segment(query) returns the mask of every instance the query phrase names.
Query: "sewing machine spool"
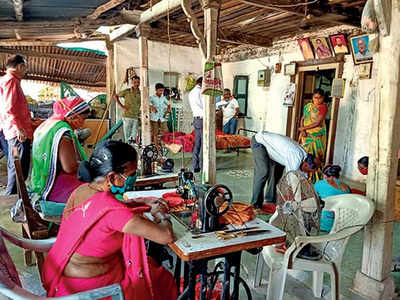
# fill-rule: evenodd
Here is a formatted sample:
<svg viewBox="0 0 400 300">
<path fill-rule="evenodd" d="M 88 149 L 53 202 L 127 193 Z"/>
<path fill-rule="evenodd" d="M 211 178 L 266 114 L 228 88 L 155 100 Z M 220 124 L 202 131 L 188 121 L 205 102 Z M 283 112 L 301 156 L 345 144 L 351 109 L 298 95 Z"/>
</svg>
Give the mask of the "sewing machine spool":
<svg viewBox="0 0 400 300">
<path fill-rule="evenodd" d="M 143 149 L 142 156 L 142 175 L 152 175 L 154 174 L 152 166 L 153 162 L 157 161 L 158 156 L 158 152 L 157 147 L 153 144 L 147 146 Z"/>
<path fill-rule="evenodd" d="M 206 185 L 206 191 L 204 194 L 204 186 L 200 189 L 199 196 L 199 200 L 201 223 L 201 232 L 207 232 L 214 231 L 222 229 L 223 225 L 219 223 L 219 217 L 226 213 L 230 208 L 233 201 L 233 197 L 232 193 L 228 187 L 224 185 L 216 185 L 211 187 Z"/>
</svg>

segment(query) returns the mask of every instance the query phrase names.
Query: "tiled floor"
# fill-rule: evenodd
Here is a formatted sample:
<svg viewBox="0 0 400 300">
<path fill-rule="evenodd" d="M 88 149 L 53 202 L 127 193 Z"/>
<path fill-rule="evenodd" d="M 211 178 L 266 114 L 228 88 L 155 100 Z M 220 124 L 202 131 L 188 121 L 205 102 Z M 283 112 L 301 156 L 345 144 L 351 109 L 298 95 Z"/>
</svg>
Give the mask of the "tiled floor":
<svg viewBox="0 0 400 300">
<path fill-rule="evenodd" d="M 234 201 L 249 202 L 251 193 L 253 176 L 252 172 L 253 166 L 253 162 L 251 153 L 241 152 L 239 156 L 234 153 L 222 153 L 218 152 L 217 159 L 217 183 L 225 184 L 233 191 Z M 340 279 L 340 299 L 348 299 L 361 300 L 362 298 L 355 295 L 349 290 L 352 286 L 352 281 L 356 270 L 360 268 L 362 249 L 362 231 L 352 237 L 349 241 L 341 268 Z M 310 274 L 299 272 L 294 273 L 292 272 L 288 278 L 286 284 L 284 300 L 315 299 L 310 288 L 311 278 Z M 265 299 L 265 295 L 266 291 L 265 286 L 257 289 L 252 289 L 256 260 L 256 256 L 250 254 L 246 252 L 243 255 L 241 275 L 248 283 L 252 290 L 253 299 Z M 13 258 L 17 263 L 19 269 L 24 275 L 24 283 L 29 285 L 30 289 L 40 292 L 38 288 L 38 280 L 35 267 L 27 267 L 23 266 L 22 252 L 13 247 L 9 249 Z M 5 227 L 14 232 L 19 233 L 19 225 L 12 223 L 9 216 L 9 210 L 13 201 L 0 200 L 0 204 L 2 208 L 0 211 L 0 225 Z M 395 225 L 394 237 L 393 256 L 400 256 L 400 227 L 397 222 Z M 329 294 L 329 278 L 326 275 L 324 285 L 326 292 L 324 299 L 330 299 Z M 174 156 L 176 165 L 174 169 L 179 170 L 182 164 L 181 154 Z M 184 162 L 186 167 L 191 167 L 191 162 L 190 155 L 185 154 Z M 0 160 L 0 176 L 5 174 L 5 169 L 4 160 Z M 396 285 L 400 287 L 400 273 L 393 273 Z"/>
</svg>

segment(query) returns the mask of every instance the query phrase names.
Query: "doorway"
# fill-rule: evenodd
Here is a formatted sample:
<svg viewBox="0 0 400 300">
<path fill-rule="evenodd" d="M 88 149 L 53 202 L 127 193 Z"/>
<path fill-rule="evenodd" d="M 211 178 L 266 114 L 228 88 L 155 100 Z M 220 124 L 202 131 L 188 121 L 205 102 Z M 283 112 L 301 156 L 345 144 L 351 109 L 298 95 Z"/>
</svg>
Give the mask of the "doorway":
<svg viewBox="0 0 400 300">
<path fill-rule="evenodd" d="M 342 63 L 333 63 L 331 64 L 308 66 L 300 66 L 295 78 L 296 88 L 296 96 L 294 106 L 288 109 L 287 130 L 287 135 L 298 142 L 299 134 L 298 129 L 300 126 L 300 122 L 303 115 L 303 109 L 306 104 L 312 101 L 313 91 L 318 88 L 323 90 L 325 94 L 324 101 L 328 108 L 328 112 L 325 121 L 327 132 L 327 145 L 325 153 L 325 163 L 332 163 L 334 154 L 334 145 L 335 141 L 338 112 L 339 99 L 330 97 L 330 93 L 333 81 L 336 78 L 341 78 Z"/>
</svg>

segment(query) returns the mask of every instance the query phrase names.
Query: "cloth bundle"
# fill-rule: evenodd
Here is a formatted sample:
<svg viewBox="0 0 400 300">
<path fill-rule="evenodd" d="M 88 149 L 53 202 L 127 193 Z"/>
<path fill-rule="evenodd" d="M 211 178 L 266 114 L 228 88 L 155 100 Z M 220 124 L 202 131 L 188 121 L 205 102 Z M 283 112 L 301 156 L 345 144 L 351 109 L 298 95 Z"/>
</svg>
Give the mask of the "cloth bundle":
<svg viewBox="0 0 400 300">
<path fill-rule="evenodd" d="M 252 206 L 248 204 L 239 202 L 235 202 L 234 204 L 233 202 L 231 207 L 224 215 L 220 217 L 219 221 L 223 224 L 244 225 L 244 223 L 248 222 L 252 220 L 256 217 Z"/>
<path fill-rule="evenodd" d="M 250 139 L 239 135 L 217 135 L 216 138 L 216 148 L 219 149 L 235 148 L 239 147 L 243 148 L 246 147 L 250 147 Z"/>
<path fill-rule="evenodd" d="M 162 195 L 162 198 L 168 202 L 168 206 L 171 208 L 183 205 L 183 199 L 180 195 L 175 192 L 169 192 L 171 193 L 166 193 Z"/>
</svg>

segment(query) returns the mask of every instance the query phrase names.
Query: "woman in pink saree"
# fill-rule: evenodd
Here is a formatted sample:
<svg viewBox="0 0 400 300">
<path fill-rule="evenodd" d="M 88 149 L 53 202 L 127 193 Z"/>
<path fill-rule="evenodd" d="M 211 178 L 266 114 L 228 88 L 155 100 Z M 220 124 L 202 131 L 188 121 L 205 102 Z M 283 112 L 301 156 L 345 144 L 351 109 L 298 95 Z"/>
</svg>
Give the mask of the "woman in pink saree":
<svg viewBox="0 0 400 300">
<path fill-rule="evenodd" d="M 136 179 L 137 154 L 134 148 L 122 142 L 114 141 L 108 141 L 95 149 L 89 161 L 81 164 L 80 173 L 85 180 L 92 182 L 78 187 L 72 194 L 65 209 L 57 240 L 46 258 L 42 271 L 42 279 L 48 297 L 57 297 L 101 287 L 118 282 L 122 287 L 125 299 L 136 299 L 171 300 L 177 298 L 177 289 L 171 274 L 146 254 L 144 238 L 148 239 L 160 244 L 167 244 L 173 241 L 173 233 L 172 226 L 168 218 L 161 217 L 166 210 L 165 202 L 155 201 L 143 204 L 134 202 L 126 203 L 120 198 L 121 194 L 132 188 Z M 148 210 L 155 218 L 154 223 L 142 215 Z"/>
</svg>

